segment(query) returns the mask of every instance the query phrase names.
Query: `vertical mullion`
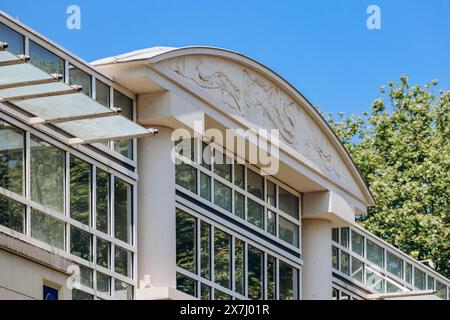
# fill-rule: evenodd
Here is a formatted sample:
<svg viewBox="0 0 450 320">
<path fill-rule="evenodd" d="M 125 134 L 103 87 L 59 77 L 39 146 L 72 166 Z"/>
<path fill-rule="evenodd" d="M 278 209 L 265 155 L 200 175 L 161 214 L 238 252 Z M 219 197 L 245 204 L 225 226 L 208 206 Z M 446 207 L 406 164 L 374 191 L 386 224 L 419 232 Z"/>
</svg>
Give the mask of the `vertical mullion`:
<svg viewBox="0 0 450 320">
<path fill-rule="evenodd" d="M 233 234 L 232 238 L 231 247 L 231 256 L 230 254 L 231 260 L 231 290 L 234 294 L 235 292 L 235 281 L 236 283 L 235 274 L 235 244 L 236 238 Z"/>
<path fill-rule="evenodd" d="M 262 268 L 263 276 L 263 286 L 262 284 L 263 292 L 262 299 L 266 301 L 268 296 L 267 291 L 267 261 L 268 257 L 266 252 L 264 250 L 263 252 L 263 264 Z"/>
<path fill-rule="evenodd" d="M 24 190 L 26 199 L 31 199 L 31 163 L 30 136 L 30 132 L 25 130 L 25 153 L 24 155 L 25 159 L 24 164 L 25 162 L 24 173 Z M 26 206 L 25 211 L 25 227 L 24 234 L 31 237 L 31 208 L 28 206 Z"/>
<path fill-rule="evenodd" d="M 65 152 L 65 166 L 64 175 L 65 179 L 64 194 L 65 201 L 64 202 L 64 215 L 68 217 L 71 217 L 70 208 L 70 153 L 66 151 Z M 66 223 L 65 225 L 66 229 L 66 237 L 65 241 L 66 247 L 66 251 L 70 253 L 70 223 Z"/>
<path fill-rule="evenodd" d="M 277 300 L 281 299 L 279 297 L 279 282 L 280 284 L 279 277 L 279 259 L 277 258 L 275 258 L 275 292 L 275 299 Z"/>
<path fill-rule="evenodd" d="M 244 265 L 244 295 L 247 299 L 248 297 L 248 257 L 248 246 L 247 242 L 244 242 L 244 255 L 243 259 Z"/>
</svg>

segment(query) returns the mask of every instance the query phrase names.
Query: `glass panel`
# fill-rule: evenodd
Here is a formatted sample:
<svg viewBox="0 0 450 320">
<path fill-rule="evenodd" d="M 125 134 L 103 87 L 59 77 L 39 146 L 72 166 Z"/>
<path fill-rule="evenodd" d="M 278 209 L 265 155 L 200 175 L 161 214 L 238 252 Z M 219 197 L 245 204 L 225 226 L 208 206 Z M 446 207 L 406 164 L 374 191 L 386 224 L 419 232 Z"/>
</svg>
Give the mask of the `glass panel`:
<svg viewBox="0 0 450 320">
<path fill-rule="evenodd" d="M 93 270 L 84 266 L 79 265 L 80 271 L 80 281 L 82 285 L 91 288 L 93 288 Z"/>
<path fill-rule="evenodd" d="M 245 210 L 245 205 L 244 196 L 241 194 L 237 192 L 234 193 L 235 198 L 234 199 L 234 204 L 235 208 L 234 214 L 239 217 L 243 219 L 246 217 L 244 216 Z"/>
<path fill-rule="evenodd" d="M 263 275 L 264 257 L 263 252 L 249 245 L 248 248 L 248 264 L 247 266 L 248 270 L 247 274 L 248 292 L 248 298 L 254 300 L 263 299 Z"/>
<path fill-rule="evenodd" d="M 235 291 L 240 294 L 244 296 L 245 274 L 245 260 L 244 255 L 245 245 L 243 241 L 236 239 L 235 244 Z"/>
<path fill-rule="evenodd" d="M 132 254 L 131 252 L 120 247 L 116 245 L 114 249 L 115 251 L 115 272 L 116 272 L 123 275 L 128 277 L 132 277 Z"/>
<path fill-rule="evenodd" d="M 211 226 L 203 221 L 201 223 L 201 253 L 200 251 L 201 259 L 201 276 L 209 280 L 211 279 Z"/>
<path fill-rule="evenodd" d="M 276 199 L 276 185 L 270 181 L 268 179 L 267 181 L 267 200 L 266 198 L 267 203 L 275 207 L 277 206 Z"/>
<path fill-rule="evenodd" d="M 411 284 L 413 283 L 412 278 L 412 265 L 408 263 L 405 262 L 405 281 Z"/>
<path fill-rule="evenodd" d="M 256 202 L 252 200 L 249 198 L 247 198 L 247 221 L 262 229 L 264 228 L 264 207 Z"/>
<path fill-rule="evenodd" d="M 298 300 L 299 297 L 298 292 L 298 270 L 292 267 L 284 262 L 280 260 L 279 263 L 279 273 L 280 281 L 279 285 L 280 289 L 279 290 L 280 300 Z"/>
<path fill-rule="evenodd" d="M 342 251 L 341 250 L 340 261 L 340 271 L 347 275 L 349 275 L 349 271 L 350 267 L 349 262 L 350 264 L 350 258 L 349 254 Z"/>
<path fill-rule="evenodd" d="M 279 206 L 280 210 L 288 214 L 294 218 L 298 219 L 299 217 L 299 198 L 284 189 L 280 187 L 279 188 Z"/>
<path fill-rule="evenodd" d="M 176 184 L 194 193 L 197 193 L 197 170 L 189 165 L 184 163 L 180 163 L 175 166 L 176 170 Z"/>
<path fill-rule="evenodd" d="M 414 286 L 419 289 L 421 290 L 425 290 L 426 286 L 425 285 L 425 273 L 419 269 L 415 268 L 414 269 Z"/>
<path fill-rule="evenodd" d="M 446 300 L 447 298 L 447 289 L 446 285 L 438 281 L 436 281 L 436 295 L 442 299 Z"/>
<path fill-rule="evenodd" d="M 232 160 L 221 152 L 217 150 L 215 150 L 214 165 L 214 173 L 223 178 L 226 180 L 231 181 Z"/>
<path fill-rule="evenodd" d="M 401 288 L 396 285 L 392 282 L 388 281 L 386 281 L 386 292 L 389 293 L 401 292 L 402 290 Z"/>
<path fill-rule="evenodd" d="M 70 228 L 70 253 L 79 257 L 86 260 L 91 261 L 92 257 L 92 235 L 87 232 L 72 226 Z"/>
<path fill-rule="evenodd" d="M 73 92 L 73 88 L 65 83 L 61 82 L 51 82 L 49 83 L 45 83 L 29 85 L 24 85 L 9 87 L 11 88 L 0 89 L 0 96 L 6 100 L 15 98 L 19 97 L 30 96 L 47 96 L 50 94 L 64 92 Z M 43 72 L 33 67 L 29 67 L 36 71 Z M 5 52 L 0 51 L 0 62 L 1 60 L 1 54 Z M 42 109 L 43 108 L 38 108 L 39 110 L 33 110 L 37 112 Z M 44 100 L 36 100 L 38 101 L 42 101 Z M 3 72 L 3 67 L 1 67 Z M 50 100 L 45 100 L 46 101 Z"/>
<path fill-rule="evenodd" d="M 64 249 L 65 230 L 65 226 L 64 222 L 58 220 L 50 216 L 33 209 L 31 209 L 31 237 L 44 242 L 52 246 L 56 247 L 60 249 Z"/>
<path fill-rule="evenodd" d="M 211 178 L 207 175 L 201 172 L 200 175 L 200 196 L 205 199 L 209 201 L 211 201 Z"/>
<path fill-rule="evenodd" d="M 430 276 L 427 276 L 427 289 L 430 290 L 434 290 L 434 278 Z"/>
<path fill-rule="evenodd" d="M 295 224 L 280 216 L 279 217 L 279 238 L 286 242 L 291 244 L 297 247 L 299 246 L 299 229 L 298 225 Z"/>
<path fill-rule="evenodd" d="M 201 284 L 201 300 L 211 300 L 211 287 L 208 286 L 204 284 Z"/>
<path fill-rule="evenodd" d="M 263 200 L 264 198 L 264 178 L 250 169 L 247 169 L 247 191 L 251 194 Z"/>
<path fill-rule="evenodd" d="M 96 222 L 98 230 L 103 232 L 109 234 L 110 208 L 110 177 L 108 173 L 104 171 L 97 168 L 96 171 L 96 210 L 97 218 Z"/>
<path fill-rule="evenodd" d="M 107 241 L 100 238 L 97 238 L 97 264 L 105 268 L 110 268 L 110 243 Z"/>
<path fill-rule="evenodd" d="M 376 244 L 369 240 L 367 240 L 367 259 L 371 262 L 377 265 L 382 268 L 383 268 L 384 264 L 384 249 Z"/>
<path fill-rule="evenodd" d="M 232 300 L 232 297 L 229 295 L 223 292 L 216 289 L 214 291 L 215 296 L 214 294 L 215 301 L 216 300 Z"/>
<path fill-rule="evenodd" d="M 130 243 L 131 241 L 132 212 L 132 195 L 133 191 L 131 185 L 123 181 L 118 178 L 114 178 L 114 219 L 115 237 L 120 240 Z"/>
<path fill-rule="evenodd" d="M 402 279 L 403 277 L 403 260 L 391 253 L 392 252 L 387 251 L 387 270 L 394 275 Z"/>
<path fill-rule="evenodd" d="M 231 288 L 231 236 L 224 232 L 216 228 L 214 232 L 214 266 L 215 282 L 226 288 Z"/>
<path fill-rule="evenodd" d="M 87 225 L 90 225 L 91 191 L 91 165 L 71 155 L 70 160 L 70 214 L 72 218 Z"/>
<path fill-rule="evenodd" d="M 0 187 L 7 189 L 18 194 L 23 195 L 24 157 L 24 132 L 21 130 L 14 127 L 7 123 L 0 120 Z"/>
<path fill-rule="evenodd" d="M 197 296 L 197 283 L 198 282 L 193 279 L 179 273 L 178 272 L 176 278 L 177 286 L 177 290 L 179 290 L 185 293 L 195 297 Z"/>
<path fill-rule="evenodd" d="M 209 170 L 211 170 L 211 166 L 212 162 L 211 158 L 212 156 L 212 151 L 210 145 L 203 142 L 202 143 L 202 147 L 201 164 L 203 167 Z"/>
<path fill-rule="evenodd" d="M 25 207 L 25 206 L 17 202 L 2 195 L 0 195 L 0 224 L 6 227 L 21 233 L 24 233 Z"/>
<path fill-rule="evenodd" d="M 82 86 L 82 90 L 81 92 L 88 96 L 91 96 L 91 76 L 87 73 L 71 65 L 69 67 L 69 84 L 72 85 L 77 85 Z"/>
<path fill-rule="evenodd" d="M 31 136 L 31 143 L 30 147 L 31 159 L 31 199 L 45 206 L 62 213 L 64 210 L 64 184 L 65 152 L 57 148 L 34 136 Z"/>
<path fill-rule="evenodd" d="M 111 277 L 99 272 L 97 272 L 97 291 L 102 292 L 100 293 L 110 294 L 111 292 Z"/>
<path fill-rule="evenodd" d="M 4 66 L 1 68 L 2 72 L 0 74 L 0 85 L 5 85 L 5 84 L 9 85 L 17 83 L 30 82 L 40 80 L 52 80 L 53 78 L 45 72 L 28 64 L 18 64 L 14 65 Z M 8 88 L 4 90 L 9 90 Z"/>
<path fill-rule="evenodd" d="M 337 270 L 339 270 L 339 249 L 337 247 L 333 246 L 332 247 L 332 267 Z"/>
<path fill-rule="evenodd" d="M 115 279 L 115 297 L 120 300 L 132 300 L 133 298 L 133 287 L 130 285 L 124 282 Z"/>
<path fill-rule="evenodd" d="M 30 40 L 29 43 L 29 49 L 30 63 L 46 72 L 50 74 L 56 73 L 59 74 L 64 75 L 64 60 L 53 53 Z"/>
<path fill-rule="evenodd" d="M 362 283 L 363 281 L 363 274 L 364 266 L 363 262 L 353 257 L 351 259 L 352 263 L 351 264 L 351 277 L 356 280 Z"/>
<path fill-rule="evenodd" d="M 245 188 L 245 167 L 243 164 L 235 163 L 234 166 L 234 184 L 239 187 L 243 189 Z"/>
<path fill-rule="evenodd" d="M 9 45 L 8 46 L 7 50 L 12 53 L 18 55 L 24 54 L 24 37 L 20 34 L 7 26 L 1 23 L 0 24 L 0 42 L 5 42 Z"/>
<path fill-rule="evenodd" d="M 380 276 L 375 273 L 370 269 L 366 268 L 366 285 L 374 290 L 379 293 L 383 292 L 383 287 L 384 281 Z"/>
<path fill-rule="evenodd" d="M 343 227 L 345 228 L 341 228 L 341 245 L 347 248 L 348 248 L 349 242 L 349 228 L 347 227 Z"/>
<path fill-rule="evenodd" d="M 176 248 L 177 266 L 193 273 L 196 273 L 196 219 L 183 211 L 177 210 L 176 215 Z"/>
<path fill-rule="evenodd" d="M 175 151 L 176 153 L 189 159 L 194 162 L 195 148 L 195 140 L 193 139 L 180 137 L 180 139 L 176 141 L 175 142 Z"/>
<path fill-rule="evenodd" d="M 335 243 L 339 243 L 339 228 L 332 228 L 332 241 L 337 242 Z"/>
<path fill-rule="evenodd" d="M 332 296 L 333 300 L 339 300 L 339 291 L 337 289 L 333 288 L 332 289 Z"/>
<path fill-rule="evenodd" d="M 114 107 L 123 109 L 122 110 L 120 115 L 132 121 L 133 121 L 133 100 L 129 98 L 123 94 L 115 90 L 114 91 L 114 100 L 113 98 Z M 133 145 L 132 140 L 126 139 L 124 140 L 116 140 L 114 143 L 114 150 L 126 157 L 132 159 L 133 155 Z"/>
<path fill-rule="evenodd" d="M 110 87 L 105 84 L 97 79 L 96 80 L 96 101 L 102 105 L 106 107 L 110 107 Z"/>
<path fill-rule="evenodd" d="M 276 260 L 273 256 L 267 255 L 267 294 L 266 299 L 271 300 L 276 300 L 276 278 L 277 280 L 276 271 Z"/>
<path fill-rule="evenodd" d="M 351 233 L 352 251 L 358 254 L 363 257 L 364 255 L 364 237 L 358 233 L 352 230 Z"/>
<path fill-rule="evenodd" d="M 72 292 L 72 300 L 76 300 L 80 301 L 87 300 L 94 300 L 94 296 L 92 295 L 77 289 L 73 289 Z"/>
<path fill-rule="evenodd" d="M 228 187 L 216 180 L 214 180 L 214 203 L 220 207 L 226 210 L 231 212 L 232 210 L 231 206 L 232 204 L 231 198 L 232 194 L 231 195 L 232 190 Z"/>
<path fill-rule="evenodd" d="M 267 232 L 268 232 L 273 235 L 276 235 L 276 214 L 269 210 L 267 210 Z"/>
</svg>

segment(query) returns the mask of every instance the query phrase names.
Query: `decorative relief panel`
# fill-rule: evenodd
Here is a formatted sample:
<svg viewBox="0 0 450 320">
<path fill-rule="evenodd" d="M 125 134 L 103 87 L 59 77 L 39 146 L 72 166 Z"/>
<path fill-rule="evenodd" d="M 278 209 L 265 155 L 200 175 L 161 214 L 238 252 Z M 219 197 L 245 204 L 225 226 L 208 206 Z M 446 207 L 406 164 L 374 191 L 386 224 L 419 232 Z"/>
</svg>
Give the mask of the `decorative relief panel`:
<svg viewBox="0 0 450 320">
<path fill-rule="evenodd" d="M 259 127 L 269 129 L 278 129 L 280 133 L 280 139 L 285 143 L 315 163 L 327 174 L 356 187 L 351 175 L 336 151 L 319 127 L 306 113 L 301 106 L 279 87 L 267 78 L 249 68 L 222 58 L 210 56 L 191 55 L 169 59 L 162 62 L 167 68 L 185 80 L 201 88 L 215 99 L 228 108 L 228 112 L 241 116 Z"/>
</svg>

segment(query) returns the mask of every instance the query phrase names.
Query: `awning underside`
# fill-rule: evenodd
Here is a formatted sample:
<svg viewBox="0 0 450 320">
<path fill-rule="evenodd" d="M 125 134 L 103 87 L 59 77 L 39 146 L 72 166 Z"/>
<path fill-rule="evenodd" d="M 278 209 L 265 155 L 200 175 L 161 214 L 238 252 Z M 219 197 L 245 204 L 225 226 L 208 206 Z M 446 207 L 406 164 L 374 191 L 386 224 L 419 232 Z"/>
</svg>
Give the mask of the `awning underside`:
<svg viewBox="0 0 450 320">
<path fill-rule="evenodd" d="M 31 125 L 46 123 L 52 124 L 74 137 L 69 139 L 69 143 L 92 143 L 135 138 L 151 135 L 150 131 L 120 115 L 115 111 L 102 105 L 91 98 L 80 92 L 81 86 L 72 86 L 60 81 L 62 76 L 53 74 L 51 75 L 28 63 L 28 59 L 23 56 L 17 56 L 7 51 L 0 49 L 0 101 L 9 103 L 32 115 L 29 121 Z"/>
</svg>

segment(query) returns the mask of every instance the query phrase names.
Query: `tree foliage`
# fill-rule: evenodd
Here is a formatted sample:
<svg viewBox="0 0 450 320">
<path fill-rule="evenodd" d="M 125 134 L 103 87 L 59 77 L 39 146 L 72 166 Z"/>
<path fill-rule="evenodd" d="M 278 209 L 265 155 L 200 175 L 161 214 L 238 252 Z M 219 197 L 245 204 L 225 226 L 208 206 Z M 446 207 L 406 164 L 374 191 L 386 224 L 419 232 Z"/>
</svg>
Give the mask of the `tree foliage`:
<svg viewBox="0 0 450 320">
<path fill-rule="evenodd" d="M 369 208 L 367 215 L 358 220 L 365 228 L 419 260 L 431 259 L 436 265 L 436 270 L 450 277 L 450 91 L 437 91 L 437 80 L 423 86 L 410 86 L 407 77 L 402 77 L 399 83 L 388 82 L 388 88 L 380 88 L 384 98 L 373 101 L 370 111 L 358 116 L 354 115 L 346 117 L 343 113 L 336 116 L 328 114 L 327 119 L 348 150 L 372 192 L 377 204 Z"/>
</svg>

